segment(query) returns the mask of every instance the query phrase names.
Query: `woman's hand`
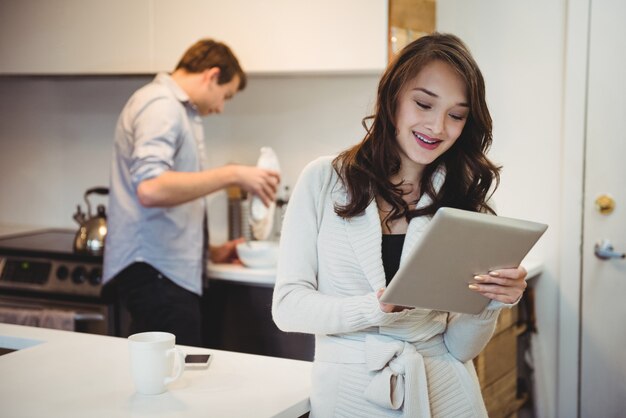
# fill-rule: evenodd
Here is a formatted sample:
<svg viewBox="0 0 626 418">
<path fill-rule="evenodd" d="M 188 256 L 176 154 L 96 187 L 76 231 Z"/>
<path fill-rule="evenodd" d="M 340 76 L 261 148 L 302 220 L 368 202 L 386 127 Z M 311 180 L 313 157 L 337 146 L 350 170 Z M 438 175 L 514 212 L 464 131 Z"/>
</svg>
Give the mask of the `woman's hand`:
<svg viewBox="0 0 626 418">
<path fill-rule="evenodd" d="M 379 302 L 380 307 L 381 311 L 386 312 L 384 313 L 400 312 L 409 309 L 413 309 L 413 308 L 402 306 L 393 305 L 380 302 L 380 298 L 384 292 L 385 288 L 382 288 L 377 291 L 376 295 Z"/>
<path fill-rule="evenodd" d="M 496 300 L 508 304 L 516 303 L 519 300 L 527 286 L 525 279 L 528 273 L 523 266 L 513 269 L 502 269 L 489 272 L 489 274 L 473 276 L 476 282 L 469 285 L 470 289 L 479 293 L 490 299 Z"/>
</svg>

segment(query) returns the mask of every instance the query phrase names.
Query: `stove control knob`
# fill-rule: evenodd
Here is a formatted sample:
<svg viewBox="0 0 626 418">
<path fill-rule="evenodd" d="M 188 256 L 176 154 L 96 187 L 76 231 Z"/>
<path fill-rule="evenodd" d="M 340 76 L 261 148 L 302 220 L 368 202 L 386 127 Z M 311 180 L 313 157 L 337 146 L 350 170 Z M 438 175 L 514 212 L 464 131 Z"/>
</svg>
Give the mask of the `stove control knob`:
<svg viewBox="0 0 626 418">
<path fill-rule="evenodd" d="M 69 269 L 68 267 L 64 265 L 61 265 L 57 268 L 56 273 L 56 278 L 62 281 L 66 280 L 69 276 Z"/>
<path fill-rule="evenodd" d="M 87 281 L 88 277 L 86 268 L 82 266 L 78 266 L 73 270 L 72 275 L 72 281 L 77 284 L 81 284 Z"/>
<path fill-rule="evenodd" d="M 91 270 L 91 271 L 88 279 L 90 284 L 95 286 L 99 285 L 102 281 L 102 269 L 97 267 L 96 267 Z"/>
</svg>

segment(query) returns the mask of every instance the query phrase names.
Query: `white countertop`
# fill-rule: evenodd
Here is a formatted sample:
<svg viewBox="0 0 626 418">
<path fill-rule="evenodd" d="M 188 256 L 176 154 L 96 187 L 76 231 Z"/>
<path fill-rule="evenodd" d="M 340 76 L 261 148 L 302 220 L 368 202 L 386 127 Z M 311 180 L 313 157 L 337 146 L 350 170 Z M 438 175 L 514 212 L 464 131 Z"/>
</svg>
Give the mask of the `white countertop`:
<svg viewBox="0 0 626 418">
<path fill-rule="evenodd" d="M 532 279 L 538 277 L 542 272 L 544 267 L 543 262 L 535 259 L 530 259 L 528 260 L 523 260 L 521 264 L 528 272 L 527 279 Z"/>
<path fill-rule="evenodd" d="M 239 264 L 221 264 L 207 263 L 207 274 L 210 279 L 223 280 L 244 284 L 265 287 L 273 287 L 276 279 L 276 268 L 249 268 Z"/>
<path fill-rule="evenodd" d="M 181 379 L 171 384 L 168 392 L 160 395 L 140 395 L 135 392 L 130 373 L 128 346 L 127 339 L 4 324 L 0 324 L 0 347 L 20 350 L 0 356 L 0 415 L 13 418 L 24 417 L 140 417 L 298 417 L 309 411 L 310 376 L 312 363 L 308 362 L 199 348 L 180 346 L 186 353 L 213 353 L 213 358 L 208 370 L 186 370 Z"/>
<path fill-rule="evenodd" d="M 253 268 L 248 268 L 238 264 L 220 264 L 208 263 L 207 268 L 207 273 L 210 279 L 223 280 L 244 284 L 266 287 L 273 287 L 276 279 L 276 268 L 267 269 Z M 543 263 L 537 260 L 523 260 L 522 265 L 528 270 L 528 280 L 540 275 L 543 269 Z"/>
</svg>

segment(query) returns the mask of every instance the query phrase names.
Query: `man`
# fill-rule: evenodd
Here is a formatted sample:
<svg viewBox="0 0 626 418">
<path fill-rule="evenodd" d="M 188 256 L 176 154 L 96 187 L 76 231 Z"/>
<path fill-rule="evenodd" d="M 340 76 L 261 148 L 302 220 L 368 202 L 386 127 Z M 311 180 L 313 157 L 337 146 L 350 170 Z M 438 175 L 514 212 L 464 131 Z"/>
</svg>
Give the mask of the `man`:
<svg viewBox="0 0 626 418">
<path fill-rule="evenodd" d="M 224 103 L 246 87 L 246 76 L 233 53 L 226 45 L 206 38 L 194 44 L 185 53 L 172 74 L 161 73 L 149 84 L 136 91 L 124 107 L 117 123 L 111 172 L 108 225 L 104 258 L 103 296 L 116 295 L 131 314 L 130 333 L 154 330 L 173 332 L 179 344 L 200 345 L 202 341 L 200 303 L 203 269 L 208 246 L 206 212 L 204 196 L 231 185 L 236 185 L 261 198 L 267 206 L 274 199 L 280 176 L 275 172 L 250 166 L 230 165 L 208 170 L 205 162 L 203 129 L 201 116 L 222 112 Z M 230 241 L 221 247 L 211 249 L 211 260 L 218 262 L 233 258 L 235 242 Z"/>
</svg>

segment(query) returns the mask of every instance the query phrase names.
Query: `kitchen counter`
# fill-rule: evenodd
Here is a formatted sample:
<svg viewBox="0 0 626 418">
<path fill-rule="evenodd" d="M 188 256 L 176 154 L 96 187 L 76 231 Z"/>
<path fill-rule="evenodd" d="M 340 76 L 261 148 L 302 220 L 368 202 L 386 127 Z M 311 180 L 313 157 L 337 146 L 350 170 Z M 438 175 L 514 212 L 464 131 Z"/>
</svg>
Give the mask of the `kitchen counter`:
<svg viewBox="0 0 626 418">
<path fill-rule="evenodd" d="M 207 265 L 207 274 L 210 279 L 217 280 L 224 280 L 241 284 L 265 287 L 274 287 L 276 276 L 276 268 L 249 268 L 239 264 L 218 264 L 209 262 Z"/>
<path fill-rule="evenodd" d="M 242 265 L 236 264 L 217 264 L 209 262 L 207 265 L 207 274 L 210 279 L 228 281 L 240 284 L 268 287 L 273 287 L 276 279 L 276 268 L 248 268 Z M 522 261 L 522 264 L 528 272 L 528 279 L 536 277 L 540 275 L 543 269 L 543 262 L 533 259 Z"/>
<path fill-rule="evenodd" d="M 2 416 L 15 418 L 49 416 L 78 417 L 131 417 L 140 416 L 163 417 L 298 417 L 309 411 L 309 402 L 311 363 L 307 362 L 200 348 L 180 346 L 186 353 L 213 353 L 213 358 L 208 370 L 186 370 L 180 379 L 169 385 L 169 391 L 163 394 L 150 396 L 135 393 L 130 373 L 128 346 L 127 339 L 5 324 L 0 324 L 0 347 L 18 350 L 0 356 L 0 401 Z"/>
<path fill-rule="evenodd" d="M 543 262 L 535 259 L 529 259 L 527 260 L 523 260 L 521 264 L 527 271 L 527 279 L 532 279 L 538 277 L 542 272 L 544 267 Z"/>
</svg>

